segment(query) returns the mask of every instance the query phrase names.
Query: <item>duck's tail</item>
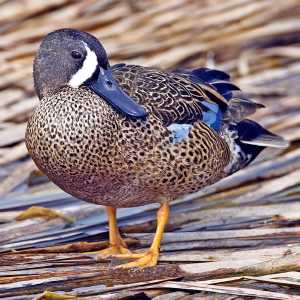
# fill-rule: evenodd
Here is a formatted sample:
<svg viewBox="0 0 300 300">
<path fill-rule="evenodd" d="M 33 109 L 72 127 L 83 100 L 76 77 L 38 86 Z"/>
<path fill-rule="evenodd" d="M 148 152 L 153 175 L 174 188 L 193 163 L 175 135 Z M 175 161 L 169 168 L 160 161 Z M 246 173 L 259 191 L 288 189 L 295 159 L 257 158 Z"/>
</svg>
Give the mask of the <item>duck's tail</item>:
<svg viewBox="0 0 300 300">
<path fill-rule="evenodd" d="M 226 88 L 221 93 L 226 96 L 228 103 L 227 109 L 224 111 L 221 130 L 221 133 L 228 142 L 230 146 L 232 155 L 230 164 L 227 168 L 227 173 L 231 174 L 245 167 L 253 161 L 266 147 L 277 148 L 288 148 L 289 143 L 281 137 L 269 131 L 256 122 L 246 118 L 254 113 L 259 109 L 264 108 L 264 105 L 253 101 L 244 93 L 239 90 L 232 90 L 229 84 Z"/>
<path fill-rule="evenodd" d="M 226 173 L 231 174 L 243 168 L 252 162 L 260 153 L 263 150 L 267 147 L 278 148 L 287 148 L 289 145 L 289 143 L 281 137 L 269 131 L 256 122 L 248 119 L 245 119 L 236 123 L 231 123 L 226 127 L 224 127 L 222 135 L 226 140 L 230 147 L 232 157 L 230 163 L 226 168 Z"/>
</svg>

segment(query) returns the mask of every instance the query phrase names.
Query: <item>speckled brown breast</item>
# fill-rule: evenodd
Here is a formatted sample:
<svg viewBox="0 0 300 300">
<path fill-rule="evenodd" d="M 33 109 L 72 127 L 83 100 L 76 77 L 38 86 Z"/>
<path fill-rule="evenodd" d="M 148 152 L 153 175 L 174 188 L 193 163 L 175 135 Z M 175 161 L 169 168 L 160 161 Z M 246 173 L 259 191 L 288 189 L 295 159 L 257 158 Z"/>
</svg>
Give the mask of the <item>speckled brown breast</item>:
<svg viewBox="0 0 300 300">
<path fill-rule="evenodd" d="M 151 113 L 146 121 L 125 119 L 117 113 L 103 100 L 86 88 L 74 89 L 66 86 L 53 96 L 43 98 L 28 124 L 26 135 L 26 145 L 32 157 L 40 169 L 47 174 L 50 179 L 65 191 L 81 199 L 103 205 L 108 205 L 116 207 L 127 207 L 173 199 L 181 195 L 198 190 L 202 187 L 213 183 L 225 176 L 223 171 L 230 159 L 229 147 L 221 137 L 202 122 L 193 122 L 193 126 L 187 138 L 183 141 L 175 144 L 171 142 L 171 135 L 166 127 L 168 123 L 160 117 L 161 111 L 155 112 L 155 102 L 144 101 L 144 104 Z M 137 85 L 132 90 L 136 94 Z M 124 87 L 126 83 L 119 81 Z M 168 113 L 171 117 L 172 109 Z"/>
</svg>

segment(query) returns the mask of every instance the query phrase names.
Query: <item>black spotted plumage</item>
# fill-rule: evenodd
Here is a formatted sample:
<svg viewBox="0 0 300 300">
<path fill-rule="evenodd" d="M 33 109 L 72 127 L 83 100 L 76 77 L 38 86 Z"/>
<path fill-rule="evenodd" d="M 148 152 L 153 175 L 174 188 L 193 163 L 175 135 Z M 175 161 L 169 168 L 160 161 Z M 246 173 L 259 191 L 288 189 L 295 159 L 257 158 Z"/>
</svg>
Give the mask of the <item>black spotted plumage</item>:
<svg viewBox="0 0 300 300">
<path fill-rule="evenodd" d="M 245 146 L 245 154 L 241 145 L 237 124 L 246 116 L 256 110 L 259 105 L 247 99 L 224 72 L 205 68 L 201 69 L 169 72 L 133 65 L 120 64 L 112 67 L 113 75 L 124 92 L 139 104 L 145 107 L 150 114 L 146 119 L 136 120 L 124 117 L 103 100 L 84 87 L 77 88 L 63 87 L 57 92 L 41 98 L 41 103 L 29 123 L 26 136 L 27 147 L 39 167 L 57 184 L 68 192 L 82 199 L 106 205 L 125 206 L 139 205 L 165 198 L 172 199 L 186 193 L 195 191 L 224 177 L 251 162 L 264 147 L 264 145 L 255 146 L 255 139 L 250 146 Z M 172 130 L 174 124 L 191 125 L 179 139 Z M 218 120 L 218 131 L 207 119 L 208 112 Z M 247 129 L 253 130 L 253 126 L 243 126 Z"/>
</svg>

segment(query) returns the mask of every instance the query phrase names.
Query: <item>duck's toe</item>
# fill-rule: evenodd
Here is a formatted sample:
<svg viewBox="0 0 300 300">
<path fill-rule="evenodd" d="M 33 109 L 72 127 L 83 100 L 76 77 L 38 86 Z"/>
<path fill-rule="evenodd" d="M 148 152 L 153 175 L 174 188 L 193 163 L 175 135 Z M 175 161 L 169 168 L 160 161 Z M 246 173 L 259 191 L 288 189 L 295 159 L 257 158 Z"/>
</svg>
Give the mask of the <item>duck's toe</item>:
<svg viewBox="0 0 300 300">
<path fill-rule="evenodd" d="M 128 263 L 117 266 L 116 268 L 143 268 L 156 266 L 158 261 L 159 253 L 155 251 L 149 250 L 150 251 L 144 253 L 140 253 L 129 255 L 120 255 L 116 257 L 125 259 L 124 258 L 128 259 L 133 258 L 137 260 Z"/>
</svg>

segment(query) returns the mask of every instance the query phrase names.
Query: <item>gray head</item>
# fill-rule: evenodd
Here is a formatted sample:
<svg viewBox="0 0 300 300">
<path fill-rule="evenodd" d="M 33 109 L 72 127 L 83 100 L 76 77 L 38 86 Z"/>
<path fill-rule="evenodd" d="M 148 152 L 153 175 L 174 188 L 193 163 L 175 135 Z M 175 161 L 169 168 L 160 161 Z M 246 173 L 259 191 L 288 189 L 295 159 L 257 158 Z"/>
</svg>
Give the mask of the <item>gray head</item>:
<svg viewBox="0 0 300 300">
<path fill-rule="evenodd" d="M 87 33 L 72 29 L 61 29 L 50 33 L 43 39 L 34 61 L 33 72 L 35 88 L 39 98 L 56 92 L 60 88 L 67 85 L 76 88 L 93 76 L 99 66 L 105 69 L 109 68 L 109 64 L 106 52 L 100 42 L 93 36 Z"/>
<path fill-rule="evenodd" d="M 72 29 L 60 29 L 47 35 L 43 40 L 34 61 L 33 72 L 35 89 L 40 99 L 44 97 L 58 92 L 60 88 L 67 86 L 74 88 L 79 88 L 85 86 L 105 100 L 115 109 L 120 113 L 126 116 L 134 118 L 144 118 L 147 114 L 146 110 L 121 90 L 113 76 L 108 60 L 106 52 L 100 42 L 93 36 L 87 33 Z"/>
</svg>

